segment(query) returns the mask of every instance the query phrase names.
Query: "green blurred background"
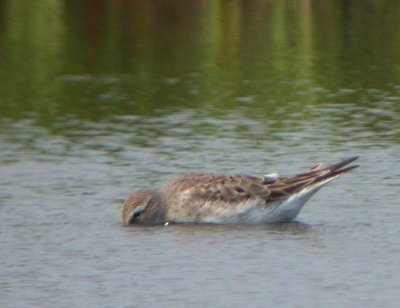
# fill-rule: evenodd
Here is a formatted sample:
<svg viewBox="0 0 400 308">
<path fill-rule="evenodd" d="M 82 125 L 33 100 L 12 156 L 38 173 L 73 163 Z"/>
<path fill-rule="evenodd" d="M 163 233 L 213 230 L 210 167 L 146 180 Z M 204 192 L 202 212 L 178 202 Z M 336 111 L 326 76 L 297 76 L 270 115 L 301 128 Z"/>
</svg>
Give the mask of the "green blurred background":
<svg viewBox="0 0 400 308">
<path fill-rule="evenodd" d="M 363 126 L 368 129 L 379 129 L 376 122 L 383 121 L 390 124 L 399 116 L 400 76 L 400 1 L 339 1 L 335 0 L 315 1 L 308 0 L 292 1 L 82 1 L 43 0 L 38 1 L 0 1 L 0 119 L 34 119 L 39 125 L 50 126 L 67 115 L 82 119 L 103 120 L 115 115 L 152 115 L 191 108 L 212 114 L 238 108 L 249 117 L 260 114 L 269 119 L 283 119 L 288 115 L 296 114 L 299 120 L 307 120 L 310 114 L 306 107 L 313 109 L 326 104 L 351 104 L 362 109 L 356 112 L 364 119 Z M 349 121 L 345 114 L 341 114 L 339 121 Z M 386 112 L 366 112 L 367 108 Z M 398 140 L 399 134 L 393 134 L 390 138 Z"/>
</svg>

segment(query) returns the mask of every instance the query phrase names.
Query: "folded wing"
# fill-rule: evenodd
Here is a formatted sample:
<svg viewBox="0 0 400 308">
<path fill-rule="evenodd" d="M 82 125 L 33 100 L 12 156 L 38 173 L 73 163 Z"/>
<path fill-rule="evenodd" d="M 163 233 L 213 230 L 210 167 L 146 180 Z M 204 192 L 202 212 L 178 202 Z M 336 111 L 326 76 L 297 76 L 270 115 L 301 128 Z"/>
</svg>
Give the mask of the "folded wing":
<svg viewBox="0 0 400 308">
<path fill-rule="evenodd" d="M 258 177 L 242 175 L 234 176 L 217 176 L 209 174 L 199 175 L 202 179 L 185 188 L 184 192 L 189 199 L 194 198 L 197 202 L 203 200 L 209 202 L 216 201 L 220 203 L 223 202 L 228 205 L 234 203 L 235 204 L 258 199 L 264 201 L 266 206 L 273 204 L 277 201 L 282 201 L 288 198 L 293 194 L 298 192 L 310 186 L 316 185 L 320 181 L 325 181 L 328 179 L 336 177 L 342 173 L 349 171 L 357 167 L 357 165 L 347 166 L 359 157 L 353 157 L 332 165 L 322 168 L 320 164 L 311 168 L 304 172 L 291 177 L 283 177 L 275 179 L 271 177 Z"/>
</svg>

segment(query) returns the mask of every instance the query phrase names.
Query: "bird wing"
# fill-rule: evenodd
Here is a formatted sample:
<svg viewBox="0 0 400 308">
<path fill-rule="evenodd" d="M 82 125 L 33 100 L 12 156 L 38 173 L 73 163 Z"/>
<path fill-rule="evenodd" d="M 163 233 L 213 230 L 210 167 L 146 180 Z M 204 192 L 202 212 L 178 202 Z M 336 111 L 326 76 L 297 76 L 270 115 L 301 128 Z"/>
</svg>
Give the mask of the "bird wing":
<svg viewBox="0 0 400 308">
<path fill-rule="evenodd" d="M 187 186 L 182 191 L 189 199 L 209 201 L 221 201 L 228 204 L 258 199 L 264 200 L 266 205 L 274 203 L 277 201 L 286 199 L 291 195 L 309 186 L 326 179 L 336 177 L 340 174 L 348 171 L 357 167 L 356 165 L 343 168 L 358 158 L 353 157 L 321 169 L 320 165 L 313 167 L 304 172 L 291 177 L 284 177 L 271 180 L 271 177 L 257 177 L 245 175 L 229 176 L 221 176 L 209 174 L 202 174 L 197 176 L 199 177 L 190 184 L 185 181 Z"/>
<path fill-rule="evenodd" d="M 224 176 L 217 176 L 204 183 L 199 184 L 189 189 L 188 192 L 192 197 L 211 200 L 238 201 L 242 201 L 259 195 L 266 197 L 271 193 L 267 190 L 255 180 L 248 179 L 244 176 L 232 176 L 228 177 Z"/>
</svg>

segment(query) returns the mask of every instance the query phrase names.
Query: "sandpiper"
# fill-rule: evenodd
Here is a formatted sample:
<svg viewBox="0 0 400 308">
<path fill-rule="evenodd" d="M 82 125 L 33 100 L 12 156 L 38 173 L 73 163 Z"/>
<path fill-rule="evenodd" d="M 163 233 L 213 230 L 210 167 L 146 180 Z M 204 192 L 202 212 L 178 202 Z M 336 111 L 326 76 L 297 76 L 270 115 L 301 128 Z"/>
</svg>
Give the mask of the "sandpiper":
<svg viewBox="0 0 400 308">
<path fill-rule="evenodd" d="M 124 225 L 140 224 L 155 225 L 174 223 L 203 223 L 226 224 L 256 224 L 289 222 L 296 218 L 305 203 L 323 186 L 346 172 L 358 167 L 358 165 L 349 165 L 359 157 L 353 157 L 326 167 L 319 164 L 299 174 L 289 177 L 281 177 L 276 173 L 272 173 L 262 176 L 253 176 L 243 175 L 229 176 L 206 173 L 195 173 L 182 175 L 169 182 L 160 190 L 143 190 L 133 193 L 124 203 L 121 210 L 121 220 Z"/>
</svg>

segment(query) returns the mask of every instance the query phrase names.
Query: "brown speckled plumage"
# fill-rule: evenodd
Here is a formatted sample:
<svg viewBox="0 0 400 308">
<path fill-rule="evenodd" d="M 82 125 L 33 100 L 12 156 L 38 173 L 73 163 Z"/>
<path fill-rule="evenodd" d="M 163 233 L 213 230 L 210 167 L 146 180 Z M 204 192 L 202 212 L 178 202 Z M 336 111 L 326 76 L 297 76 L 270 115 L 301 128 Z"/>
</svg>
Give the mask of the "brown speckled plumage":
<svg viewBox="0 0 400 308">
<path fill-rule="evenodd" d="M 167 222 L 188 223 L 242 223 L 277 222 L 291 220 L 296 216 L 305 202 L 323 185 L 345 172 L 358 166 L 355 165 L 343 168 L 358 158 L 354 157 L 324 168 L 318 165 L 292 177 L 279 177 L 263 176 L 258 177 L 244 175 L 230 176 L 218 175 L 207 173 L 199 173 L 182 175 L 169 182 L 160 190 L 143 190 L 132 194 L 123 205 L 121 212 L 121 219 L 123 224 L 162 224 Z M 291 202 L 295 204 L 296 209 L 289 208 L 278 215 L 274 212 L 282 206 Z M 298 195 L 301 201 L 295 200 Z"/>
</svg>

